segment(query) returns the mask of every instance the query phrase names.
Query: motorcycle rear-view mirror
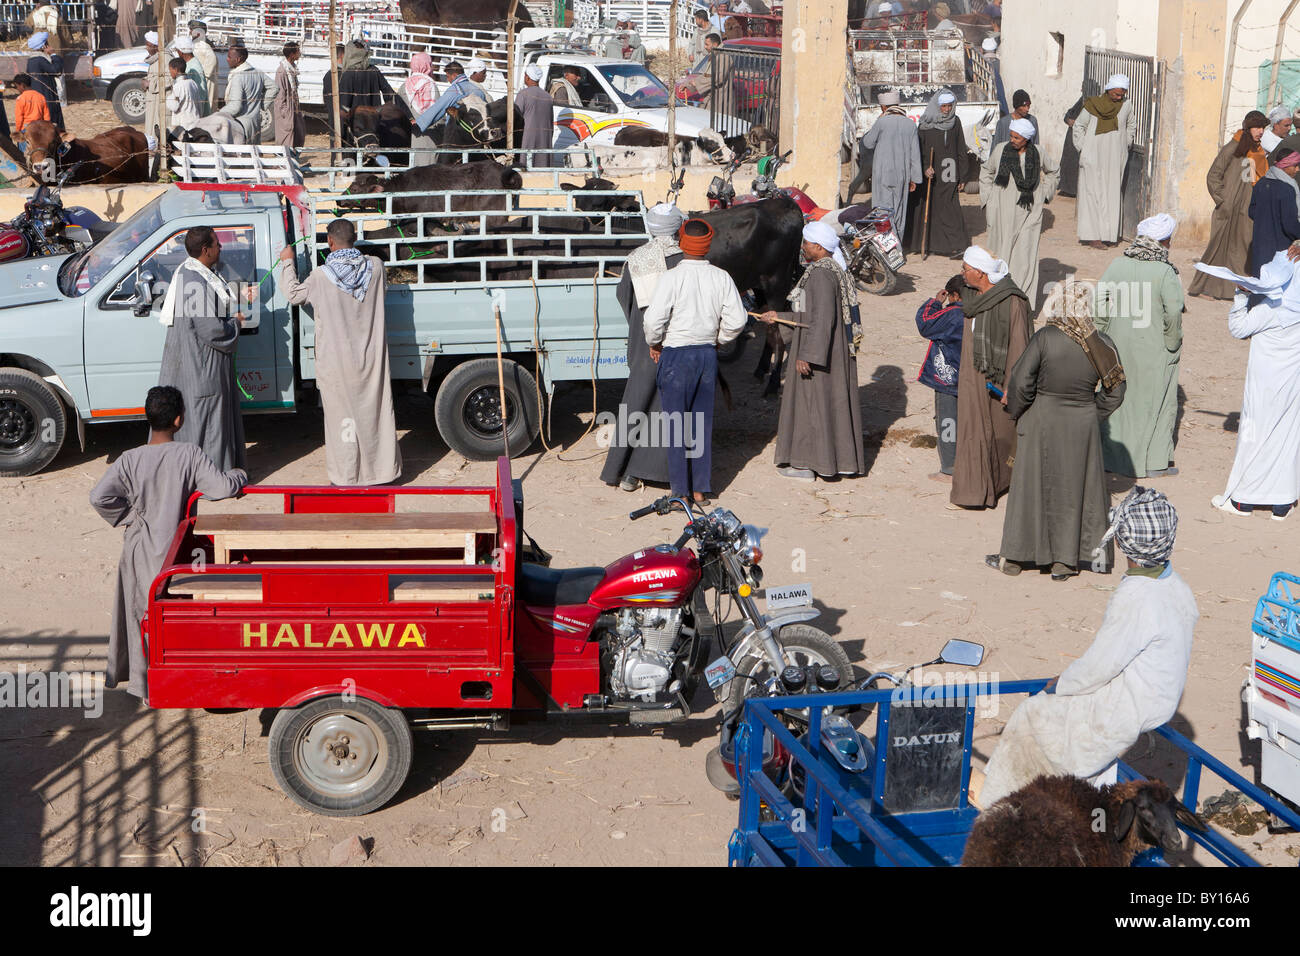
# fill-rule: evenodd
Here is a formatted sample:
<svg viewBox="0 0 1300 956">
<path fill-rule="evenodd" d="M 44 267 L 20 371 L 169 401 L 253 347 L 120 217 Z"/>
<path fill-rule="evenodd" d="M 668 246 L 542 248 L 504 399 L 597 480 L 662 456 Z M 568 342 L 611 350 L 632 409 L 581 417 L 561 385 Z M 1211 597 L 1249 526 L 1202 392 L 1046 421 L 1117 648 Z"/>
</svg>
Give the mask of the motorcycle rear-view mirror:
<svg viewBox="0 0 1300 956">
<path fill-rule="evenodd" d="M 976 643 L 958 639 L 953 639 L 946 644 L 940 654 L 940 662 L 959 666 L 972 667 L 978 666 L 982 662 L 984 650 L 982 645 Z"/>
</svg>

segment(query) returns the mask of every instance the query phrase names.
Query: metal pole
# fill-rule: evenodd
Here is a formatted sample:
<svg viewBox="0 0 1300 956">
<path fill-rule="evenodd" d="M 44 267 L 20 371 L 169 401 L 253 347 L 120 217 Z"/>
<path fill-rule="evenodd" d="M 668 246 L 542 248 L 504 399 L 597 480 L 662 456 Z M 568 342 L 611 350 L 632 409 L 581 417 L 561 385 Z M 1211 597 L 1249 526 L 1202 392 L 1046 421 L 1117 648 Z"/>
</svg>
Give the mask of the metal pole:
<svg viewBox="0 0 1300 956">
<path fill-rule="evenodd" d="M 158 132 L 160 163 L 159 173 L 170 169 L 171 150 L 167 135 L 168 121 L 166 102 L 166 85 L 167 73 L 166 68 L 168 35 L 175 32 L 170 23 L 171 17 L 170 0 L 161 0 L 160 11 L 157 27 L 159 45 L 156 66 L 159 94 L 162 98 L 161 111 L 161 126 Z"/>
<path fill-rule="evenodd" d="M 515 109 L 515 53 L 516 13 L 519 0 L 511 0 L 507 21 L 507 55 L 506 73 L 507 85 L 506 128 L 507 132 L 506 145 L 507 150 L 514 149 Z M 525 166 L 532 166 L 531 157 L 525 157 Z"/>
<path fill-rule="evenodd" d="M 677 100 L 676 87 L 677 70 L 676 65 L 678 0 L 672 0 L 670 5 L 669 22 L 669 88 L 670 94 L 668 107 L 666 144 L 671 168 L 672 159 L 675 154 L 676 136 L 676 104 Z"/>
<path fill-rule="evenodd" d="M 339 86 L 340 81 L 337 49 L 338 35 L 336 31 L 336 16 L 337 0 L 330 0 L 329 9 L 329 28 L 327 41 L 329 45 L 333 98 L 332 109 L 333 125 L 331 135 L 331 143 L 334 148 L 342 147 Z"/>
<path fill-rule="evenodd" d="M 1222 83 L 1223 90 L 1222 95 L 1219 127 L 1221 137 L 1227 120 L 1227 113 L 1231 91 L 1231 83 L 1234 69 L 1240 22 L 1254 0 L 1244 0 L 1234 16 L 1228 46 L 1227 61 Z"/>
</svg>

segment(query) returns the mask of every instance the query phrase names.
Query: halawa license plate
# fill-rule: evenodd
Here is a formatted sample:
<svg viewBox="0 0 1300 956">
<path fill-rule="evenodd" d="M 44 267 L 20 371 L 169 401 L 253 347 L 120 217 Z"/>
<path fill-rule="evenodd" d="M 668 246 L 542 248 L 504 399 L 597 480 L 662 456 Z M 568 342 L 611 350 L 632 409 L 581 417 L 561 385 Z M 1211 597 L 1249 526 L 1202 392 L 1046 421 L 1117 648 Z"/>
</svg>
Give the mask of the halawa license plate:
<svg viewBox="0 0 1300 956">
<path fill-rule="evenodd" d="M 769 587 L 766 592 L 766 607 L 769 612 L 776 610 L 793 607 L 808 606 L 813 604 L 811 584 L 800 584 L 783 587 Z"/>
</svg>

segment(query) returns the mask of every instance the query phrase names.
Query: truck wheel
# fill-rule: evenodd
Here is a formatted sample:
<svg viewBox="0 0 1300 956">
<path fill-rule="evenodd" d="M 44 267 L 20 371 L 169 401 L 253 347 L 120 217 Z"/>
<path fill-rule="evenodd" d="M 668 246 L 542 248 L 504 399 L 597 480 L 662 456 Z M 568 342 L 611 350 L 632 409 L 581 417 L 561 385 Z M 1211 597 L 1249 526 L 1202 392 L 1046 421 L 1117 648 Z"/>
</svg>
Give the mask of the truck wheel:
<svg viewBox="0 0 1300 956">
<path fill-rule="evenodd" d="M 317 699 L 297 708 L 280 710 L 271 726 L 268 749 L 271 767 L 276 782 L 289 797 L 303 807 L 325 816 L 359 816 L 385 805 L 404 783 L 412 764 L 413 741 L 410 727 L 400 710 L 384 707 L 363 697 L 348 701 L 336 695 Z"/>
<path fill-rule="evenodd" d="M 18 477 L 32 475 L 42 470 L 57 456 L 65 439 L 67 420 L 65 408 L 55 391 L 39 375 L 24 369 L 0 368 L 0 477 Z"/>
<path fill-rule="evenodd" d="M 119 83 L 112 94 L 112 105 L 118 117 L 125 123 L 131 125 L 143 125 L 145 113 L 145 86 L 144 79 L 140 77 L 130 77 Z"/>
<path fill-rule="evenodd" d="M 503 453 L 502 429 L 497 366 L 495 358 L 481 358 L 460 364 L 450 372 L 439 388 L 435 400 L 435 423 L 442 437 L 453 450 L 470 460 L 492 460 Z M 521 456 L 532 445 L 540 430 L 540 414 L 535 377 L 514 361 L 504 360 L 504 372 L 509 444 L 512 457 Z"/>
</svg>

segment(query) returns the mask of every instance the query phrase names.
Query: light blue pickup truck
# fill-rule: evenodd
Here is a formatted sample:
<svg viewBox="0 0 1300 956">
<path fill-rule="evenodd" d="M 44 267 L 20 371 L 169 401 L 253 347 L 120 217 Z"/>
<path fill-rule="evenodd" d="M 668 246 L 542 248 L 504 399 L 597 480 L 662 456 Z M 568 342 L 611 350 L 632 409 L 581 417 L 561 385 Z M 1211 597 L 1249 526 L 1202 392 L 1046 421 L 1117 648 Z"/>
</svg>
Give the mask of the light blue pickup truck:
<svg viewBox="0 0 1300 956">
<path fill-rule="evenodd" d="M 245 413 L 290 411 L 314 388 L 314 326 L 309 310 L 289 306 L 271 272 L 284 245 L 295 244 L 300 277 L 324 256 L 324 226 L 333 218 L 339 197 L 298 187 L 180 183 L 169 188 L 96 245 L 82 253 L 0 264 L 0 477 L 38 473 L 56 458 L 71 422 L 84 448 L 86 424 L 142 419 L 145 392 L 156 383 L 166 330 L 158 320 L 166 285 L 185 256 L 183 235 L 192 226 L 211 225 L 222 243 L 222 277 L 253 289 L 252 323 L 241 332 L 235 365 Z M 421 193 L 434 213 L 391 215 L 394 193 L 373 197 L 379 205 L 367 212 L 343 211 L 347 217 L 385 230 L 367 232 L 368 252 L 385 260 L 388 278 L 386 321 L 393 377 L 417 381 L 435 397 L 434 426 L 451 448 L 470 459 L 489 459 L 501 453 L 502 433 L 496 356 L 499 313 L 504 363 L 509 448 L 518 456 L 538 437 L 543 401 L 558 381 L 626 378 L 627 325 L 614 293 L 626 254 L 647 240 L 642 212 L 591 212 L 592 195 L 544 187 L 497 194 L 498 209 L 511 209 L 508 218 L 454 209 L 471 193 Z M 611 193 L 612 199 L 640 198 L 639 193 Z M 576 209 L 574 196 L 584 196 L 587 212 Z"/>
</svg>

